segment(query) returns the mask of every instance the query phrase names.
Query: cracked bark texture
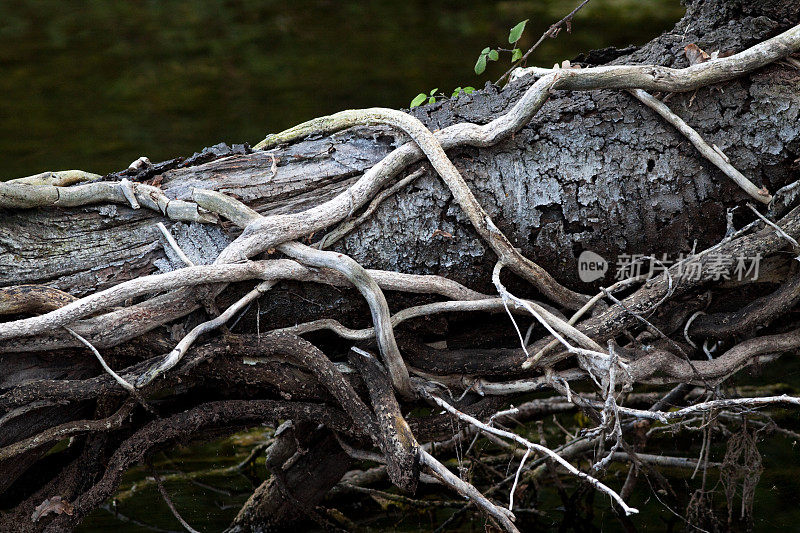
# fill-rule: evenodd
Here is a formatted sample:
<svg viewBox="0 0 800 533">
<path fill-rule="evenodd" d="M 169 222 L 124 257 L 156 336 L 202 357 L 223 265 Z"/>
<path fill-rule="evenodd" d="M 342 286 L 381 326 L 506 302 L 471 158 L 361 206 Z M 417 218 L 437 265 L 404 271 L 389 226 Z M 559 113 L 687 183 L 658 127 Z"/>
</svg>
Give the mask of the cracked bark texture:
<svg viewBox="0 0 800 533">
<path fill-rule="evenodd" d="M 742 203 L 746 196 L 718 170 L 702 158 L 678 132 L 625 92 L 605 91 L 556 93 L 529 125 L 513 137 L 489 149 L 464 148 L 450 154 L 488 212 L 521 250 L 573 289 L 590 290 L 577 279 L 576 256 L 589 248 L 612 260 L 618 253 L 671 254 L 713 244 L 725 234 L 725 208 Z M 157 232 L 157 215 L 118 206 L 6 213 L 0 225 L 1 284 L 42 283 L 80 295 L 144 274 L 172 269 L 182 265 Z M 341 191 L 387 153 L 407 140 L 404 135 L 384 127 L 358 127 L 326 137 L 306 140 L 274 152 L 278 160 L 277 175 L 270 176 L 271 157 L 264 153 L 236 155 L 191 167 L 167 171 L 160 176 L 162 188 L 169 197 L 189 200 L 192 187 L 212 188 L 238 197 L 263 214 L 295 212 L 319 204 Z M 707 139 L 725 151 L 732 163 L 755 183 L 774 191 L 798 175 L 792 163 L 800 154 L 800 72 L 779 63 L 726 84 L 672 96 L 667 104 Z M 368 267 L 419 273 L 439 273 L 488 291 L 488 269 L 495 259 L 479 239 L 436 175 L 429 173 L 381 206 L 376 214 L 337 246 Z M 693 41 L 706 50 L 739 51 L 797 22 L 798 2 L 775 2 L 756 6 L 727 3 L 720 18 L 716 3 L 690 3 L 687 15 L 674 29 L 633 52 L 616 58 L 613 63 L 653 63 L 684 68 L 683 46 Z M 523 80 L 501 90 L 488 86 L 484 91 L 413 110 L 433 130 L 461 121 L 484 123 L 505 112 L 531 82 Z M 190 259 L 209 264 L 237 232 L 193 223 L 171 223 L 172 232 Z M 433 235 L 437 228 L 454 236 Z M 597 57 L 614 57 L 613 50 Z"/>
<path fill-rule="evenodd" d="M 617 254 L 674 254 L 709 247 L 726 233 L 726 208 L 743 204 L 748 198 L 671 126 L 625 92 L 605 90 L 589 92 L 557 92 L 528 125 L 510 139 L 488 149 L 462 148 L 449 153 L 487 211 L 515 245 L 571 289 L 586 292 L 596 289 L 577 280 L 576 257 L 587 248 L 612 261 Z M 0 286 L 43 284 L 81 296 L 139 276 L 184 266 L 157 230 L 158 214 L 119 206 L 94 207 L 0 212 Z M 302 211 L 334 197 L 407 138 L 387 127 L 356 127 L 330 136 L 307 139 L 272 152 L 277 159 L 277 174 L 272 176 L 269 153 L 237 154 L 197 165 L 165 171 L 154 178 L 170 198 L 190 199 L 193 186 L 232 194 L 264 215 Z M 800 157 L 800 71 L 779 63 L 728 83 L 670 97 L 667 104 L 710 142 L 719 146 L 742 173 L 771 192 L 800 177 L 795 161 Z M 429 172 L 382 205 L 373 216 L 335 247 L 370 268 L 445 275 L 481 291 L 494 292 L 489 277 L 495 258 L 478 237 L 437 176 Z M 693 42 L 705 50 L 739 51 L 800 22 L 800 0 L 787 1 L 688 2 L 686 16 L 672 30 L 640 48 L 587 53 L 584 63 L 633 63 L 687 67 L 682 47 Z M 359 300 L 338 289 L 286 283 L 271 291 L 262 306 L 261 331 L 330 315 L 364 325 L 366 313 Z M 102 372 L 85 349 L 62 352 L 21 354 L 0 353 L 0 393 L 37 379 L 82 379 Z M 508 110 L 532 81 L 518 81 L 501 90 L 488 86 L 480 92 L 412 110 L 433 130 L 464 121 L 485 123 Z M 238 233 L 235 227 L 166 222 L 179 244 L 193 262 L 208 265 Z M 10 422 L 0 434 L 0 446 L 34 435 L 47 426 L 92 415 L 84 406 L 42 405 Z M 170 350 L 145 338 L 135 350 L 108 350 L 108 361 L 116 368 Z M 0 464 L 0 494 L 46 451 L 46 446 Z M 300 374 L 294 386 L 285 368 L 275 363 L 275 370 L 259 382 L 281 382 L 280 391 L 291 391 L 297 398 L 322 396 Z M 256 387 L 251 370 L 232 366 L 229 373 L 244 376 L 236 379 L 219 373 L 223 363 L 211 362 L 220 389 L 238 383 Z M 172 331 L 173 340 L 204 318 L 198 312 Z M 236 290 L 226 292 L 220 300 L 235 300 Z M 431 318 L 426 324 L 446 324 L 443 318 Z M 200 304 L 186 303 L 187 313 Z M 197 384 L 187 379 L 186 390 Z"/>
</svg>

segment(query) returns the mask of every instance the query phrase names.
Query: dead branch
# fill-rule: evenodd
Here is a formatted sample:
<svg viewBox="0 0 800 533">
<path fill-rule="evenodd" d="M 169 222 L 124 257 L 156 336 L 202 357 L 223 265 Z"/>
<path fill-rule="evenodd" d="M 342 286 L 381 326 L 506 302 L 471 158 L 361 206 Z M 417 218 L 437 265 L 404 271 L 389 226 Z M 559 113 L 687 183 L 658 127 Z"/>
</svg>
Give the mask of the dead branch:
<svg viewBox="0 0 800 533">
<path fill-rule="evenodd" d="M 170 197 L 155 186 L 128 180 L 100 181 L 87 173 L 45 174 L 0 184 L 0 208 L 17 210 L 109 204 L 145 207 L 169 219 L 217 225 L 225 218 L 243 231 L 218 254 L 213 265 L 194 265 L 163 224 L 157 227 L 186 267 L 166 273 L 141 276 L 79 298 L 42 286 L 0 288 L 0 313 L 11 317 L 0 325 L 0 351 L 4 357 L 56 358 L 83 365 L 77 377 L 56 374 L 51 378 L 12 382 L 0 392 L 0 426 L 17 429 L 36 414 L 49 413 L 59 422 L 0 440 L 0 471 L 14 459 L 28 469 L 59 439 L 79 435 L 86 437 L 85 455 L 95 447 L 108 450 L 109 460 L 83 485 L 69 483 L 67 468 L 41 489 L 43 493 L 66 485 L 71 512 L 47 517 L 45 531 L 71 529 L 115 491 L 125 470 L 175 441 L 233 431 L 252 425 L 289 419 L 266 454 L 272 478 L 258 489 L 236 519 L 237 525 L 257 518 L 264 509 L 289 509 L 327 525 L 315 505 L 349 467 L 350 458 L 386 464 L 347 479 L 352 487 L 386 475 L 397 488 L 413 494 L 419 482 L 431 481 L 420 469 L 463 496 L 506 531 L 515 532 L 514 498 L 522 480 L 540 477 L 548 464 L 555 483 L 562 484 L 554 465 L 609 497 L 627 516 L 639 512 L 624 502 L 632 484 L 626 482 L 621 495 L 569 461 L 589 457 L 600 475 L 611 461 L 631 461 L 638 468 L 718 466 L 708 460 L 714 418 L 764 407 L 798 407 L 800 399 L 785 394 L 721 398 L 719 385 L 743 368 L 800 349 L 800 330 L 781 322 L 800 299 L 795 269 L 787 268 L 800 237 L 800 207 L 791 199 L 775 221 L 754 210 L 747 224 L 715 245 L 685 258 L 649 280 L 636 275 L 590 297 L 559 283 L 554 275 L 521 253 L 497 226 L 445 151 L 457 147 L 490 147 L 514 134 L 529 122 L 556 90 L 624 89 L 632 93 L 690 139 L 697 149 L 754 198 L 765 204 L 772 200 L 661 102 L 643 91 L 687 91 L 736 78 L 800 50 L 800 25 L 739 53 L 676 70 L 652 64 L 526 71 L 540 76 L 507 112 L 482 125 L 464 122 L 433 132 L 412 115 L 385 108 L 351 110 L 316 119 L 268 137 L 256 147 L 263 149 L 349 128 L 383 123 L 412 138 L 366 171 L 343 192 L 299 212 L 263 215 L 230 194 L 199 187 L 187 192 L 192 201 Z M 369 269 L 345 253 L 323 250 L 366 221 L 382 201 L 420 177 L 421 169 L 391 186 L 393 178 L 424 157 L 436 171 L 479 238 L 496 254 L 491 280 L 499 299 L 444 278 Z M 257 312 L 255 337 L 217 331 L 282 281 L 355 288 L 369 312 L 373 327 L 345 328 L 337 318 L 322 318 L 261 333 Z M 441 340 L 435 349 L 418 339 L 396 339 L 396 329 L 443 312 L 462 313 L 506 310 L 520 344 L 513 348 L 493 324 L 484 328 L 492 348 L 453 346 Z M 696 301 L 703 291 L 747 290 L 747 283 L 721 284 L 734 268 L 719 270 L 718 254 L 775 257 L 777 274 L 793 272 L 772 296 L 706 315 Z M 597 426 L 577 434 L 562 428 L 569 441 L 552 449 L 502 427 L 577 408 Z M 646 440 L 655 421 L 705 433 L 699 461 L 644 453 L 630 439 Z M 463 439 L 471 439 L 461 464 L 480 465 L 493 484 L 487 491 L 451 472 L 433 453 L 463 451 Z M 627 392 L 641 384 L 682 383 L 642 409 L 625 403 Z M 184 392 L 219 382 L 248 387 L 220 400 L 194 398 Z M 701 350 L 698 341 L 746 333 L 772 322 L 777 324 L 768 334 Z M 331 454 L 342 460 L 317 484 L 303 488 L 303 476 Z M 385 290 L 429 296 L 392 314 Z M 545 388 L 559 396 L 508 409 L 512 396 Z M 155 420 L 137 407 L 163 394 L 174 399 Z M 477 458 L 474 446 L 481 435 L 501 450 L 492 458 Z M 82 408 L 91 400 L 95 418 L 75 421 L 75 413 L 55 413 L 62 406 Z M 407 418 L 403 413 L 421 406 L 420 399 L 447 412 Z M 528 284 L 510 291 L 499 277 L 504 266 Z M 511 483 L 507 511 L 487 497 Z M 498 472 L 495 461 L 522 458 L 513 475 Z M 99 374 L 82 357 L 77 348 L 90 348 L 105 372 Z M 535 291 L 558 307 L 517 296 L 518 288 Z M 298 336 L 325 329 L 339 334 L 312 341 Z M 312 247 L 300 239 L 337 226 Z M 350 363 L 342 361 L 343 338 L 364 342 L 363 348 L 346 345 Z M 20 504 L 19 514 L 44 500 L 38 492 Z M 535 320 L 525 335 L 516 320 L 521 315 Z M 721 465 L 731 480 L 738 474 L 732 459 Z M 657 315 L 677 308 L 675 326 Z M 368 342 L 376 345 L 384 366 L 366 350 Z M 271 152 L 270 180 L 277 176 L 277 158 Z M 290 258 L 258 259 L 261 253 L 277 253 Z M 684 274 L 689 263 L 701 273 L 695 278 Z M 571 381 L 590 386 L 575 393 Z M 705 386 L 691 395 L 689 384 Z M 561 312 L 577 310 L 568 321 Z"/>
</svg>

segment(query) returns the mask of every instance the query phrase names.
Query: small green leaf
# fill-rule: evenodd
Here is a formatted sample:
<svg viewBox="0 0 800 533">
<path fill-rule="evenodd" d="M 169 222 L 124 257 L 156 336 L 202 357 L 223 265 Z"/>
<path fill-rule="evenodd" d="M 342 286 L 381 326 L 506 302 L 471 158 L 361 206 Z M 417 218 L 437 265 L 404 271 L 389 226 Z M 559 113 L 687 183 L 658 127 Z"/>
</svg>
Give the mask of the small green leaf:
<svg viewBox="0 0 800 533">
<path fill-rule="evenodd" d="M 462 89 L 460 86 L 455 89 L 454 90 L 451 97 L 454 98 L 458 97 L 462 91 Z"/>
<path fill-rule="evenodd" d="M 513 44 L 517 42 L 520 38 L 525 28 L 528 19 L 527 19 L 515 25 L 510 31 L 509 36 L 509 43 Z"/>
<path fill-rule="evenodd" d="M 419 93 L 411 102 L 410 107 L 413 108 L 422 105 L 425 101 L 427 97 L 427 95 L 423 93 Z"/>
<path fill-rule="evenodd" d="M 428 104 L 432 104 L 436 102 L 436 98 L 431 96 L 428 100 Z"/>
<path fill-rule="evenodd" d="M 512 63 L 517 61 L 522 58 L 523 54 L 521 50 L 517 48 L 515 48 L 512 53 L 512 60 L 511 58 Z"/>
<path fill-rule="evenodd" d="M 488 59 L 492 61 L 497 61 L 499 58 L 499 54 L 497 50 L 491 50 L 488 55 Z"/>
<path fill-rule="evenodd" d="M 481 52 L 482 55 L 485 55 L 489 53 L 491 49 L 489 48 L 491 47 L 485 47 Z"/>
<path fill-rule="evenodd" d="M 431 90 L 429 94 L 431 95 L 429 96 L 434 96 L 435 94 L 438 90 L 438 88 L 434 88 L 436 89 Z"/>
<path fill-rule="evenodd" d="M 479 75 L 485 71 L 487 59 L 487 54 L 481 54 L 478 59 L 474 68 L 475 73 Z"/>
<path fill-rule="evenodd" d="M 471 86 L 468 86 L 463 88 L 463 92 L 467 94 L 471 94 L 477 90 L 475 88 Z"/>
</svg>

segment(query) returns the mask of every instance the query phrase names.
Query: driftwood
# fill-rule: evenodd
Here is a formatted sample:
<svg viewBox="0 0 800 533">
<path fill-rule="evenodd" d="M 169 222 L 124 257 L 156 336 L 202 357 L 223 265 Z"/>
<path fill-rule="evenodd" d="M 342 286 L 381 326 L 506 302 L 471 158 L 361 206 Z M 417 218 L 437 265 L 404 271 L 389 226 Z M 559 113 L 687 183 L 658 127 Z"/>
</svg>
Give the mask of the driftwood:
<svg viewBox="0 0 800 533">
<path fill-rule="evenodd" d="M 0 529 L 12 531 L 71 530 L 115 493 L 125 470 L 178 441 L 215 437 L 258 424 L 285 421 L 265 456 L 272 476 L 257 489 L 230 526 L 231 531 L 287 527 L 305 519 L 347 529 L 347 520 L 318 506 L 386 479 L 406 495 L 387 496 L 412 505 L 421 485 L 461 494 L 477 511 L 506 532 L 523 528 L 528 515 L 518 515 L 521 482 L 564 476 L 597 491 L 625 522 L 638 512 L 627 503 L 640 471 L 652 476 L 656 467 L 720 469 L 728 480 L 738 478 L 732 462 L 709 461 L 712 428 L 729 431 L 749 413 L 735 442 L 750 451 L 748 427 L 767 427 L 755 408 L 797 409 L 800 398 L 765 391 L 736 397 L 722 385 L 747 366 L 769 364 L 800 348 L 800 330 L 792 311 L 798 302 L 800 109 L 800 2 L 786 2 L 778 8 L 753 2 L 725 10 L 723 2 L 698 2 L 674 29 L 635 51 L 590 53 L 575 67 L 518 69 L 503 90 L 494 87 L 405 113 L 387 109 L 349 110 L 269 136 L 253 148 L 222 146 L 154 165 L 143 158 L 122 172 L 103 177 L 79 171 L 45 173 L 0 184 L 0 510 Z M 483 436 L 519 460 L 513 475 L 482 484 L 455 474 L 442 463 L 457 443 Z M 506 427 L 580 409 L 593 426 L 559 447 L 531 441 Z M 660 271 L 582 281 L 578 258 L 585 249 L 607 259 L 638 254 Z M 663 456 L 647 444 L 661 433 L 660 423 L 675 431 L 702 430 L 706 436 L 700 458 Z M 682 49 L 690 42 L 731 53 L 690 64 Z M 622 488 L 601 479 L 612 461 L 632 463 Z M 693 499 L 686 518 L 704 526 L 712 518 L 695 516 L 704 503 Z M 552 396 L 509 408 L 532 391 L 549 391 Z M 735 257 L 759 262 L 745 277 Z M 370 470 L 352 471 L 353 459 L 378 464 Z M 410 410 L 428 406 L 431 415 L 408 417 Z M 46 457 L 48 450 L 67 438 L 67 448 Z M 638 391 L 643 384 L 660 386 L 661 393 Z"/>
</svg>

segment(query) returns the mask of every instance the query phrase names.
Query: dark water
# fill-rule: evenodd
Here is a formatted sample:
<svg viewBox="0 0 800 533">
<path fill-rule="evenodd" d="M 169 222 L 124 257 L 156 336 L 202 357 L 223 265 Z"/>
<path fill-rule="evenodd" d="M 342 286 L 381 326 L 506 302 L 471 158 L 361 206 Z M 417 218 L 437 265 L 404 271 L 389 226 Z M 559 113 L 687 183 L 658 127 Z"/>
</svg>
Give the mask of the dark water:
<svg viewBox="0 0 800 533">
<path fill-rule="evenodd" d="M 174 503 L 185 520 L 198 530 L 208 532 L 223 530 L 266 474 L 261 456 L 250 471 L 233 471 L 232 467 L 247 457 L 252 447 L 270 437 L 271 429 L 259 428 L 215 442 L 180 446 L 155 456 L 153 463 Z M 754 499 L 753 531 L 800 531 L 800 509 L 797 496 L 800 485 L 799 443 L 791 437 L 762 433 L 757 437 L 764 468 Z M 91 514 L 78 530 L 83 533 L 118 532 L 180 531 L 180 527 L 164 503 L 147 470 L 137 467 L 126 474 L 116 501 Z M 643 476 L 628 503 L 641 511 L 632 521 L 637 532 L 696 531 L 673 513 L 685 514 L 688 496 L 701 487 L 702 470 L 693 479 L 691 469 L 658 468 L 682 503 L 676 506 L 672 497 L 665 497 L 652 474 L 648 483 Z M 338 507 L 364 530 L 403 532 L 430 531 L 443 522 L 455 508 L 419 513 L 390 505 L 384 510 L 376 500 L 356 510 Z M 536 531 L 586 531 L 621 532 L 625 530 L 611 511 L 607 497 L 594 495 L 591 513 L 585 510 L 576 528 L 560 529 L 570 520 L 555 490 L 539 491 L 536 508 L 547 514 L 536 525 Z M 797 394 L 800 381 L 800 362 L 787 360 L 782 367 L 771 369 L 755 379 L 743 376 L 742 383 L 777 386 L 775 393 Z M 683 433 L 655 438 L 647 451 L 697 459 L 700 454 L 702 435 Z M 714 489 L 715 512 L 724 524 L 728 517 L 718 469 L 710 468 L 706 487 Z M 627 465 L 613 463 L 603 481 L 616 490 L 620 489 L 627 473 Z M 796 414 L 775 412 L 774 420 L 779 426 L 798 432 L 800 427 Z M 721 462 L 725 456 L 726 439 L 717 434 L 709 458 L 713 462 Z M 484 532 L 484 519 L 465 520 L 451 532 Z M 580 415 L 559 415 L 562 426 L 569 427 L 582 424 Z M 561 444 L 565 437 L 552 427 L 546 436 L 551 445 Z M 494 467 L 513 474 L 516 462 Z M 566 480 L 568 494 L 576 493 L 574 483 Z M 448 499 L 439 492 L 430 499 Z M 738 496 L 735 500 L 735 514 L 740 509 Z M 536 430 L 531 426 L 529 438 L 535 438 Z M 425 499 L 424 488 L 416 496 Z M 732 531 L 746 531 L 739 526 Z M 728 386 L 736 387 L 735 379 Z M 543 479 L 546 488 L 550 479 Z"/>
<path fill-rule="evenodd" d="M 482 77 L 472 71 L 480 50 L 487 46 L 507 46 L 508 29 L 521 19 L 531 19 L 522 41 L 523 48 L 579 3 L 574 0 L 540 1 L 333 1 L 253 2 L 210 0 L 203 2 L 174 1 L 1 0 L 0 13 L 0 180 L 51 170 L 77 168 L 102 174 L 123 168 L 142 154 L 154 161 L 187 154 L 221 141 L 256 143 L 268 132 L 276 132 L 301 121 L 347 108 L 372 106 L 405 107 L 418 92 L 439 88 L 449 94 L 456 86 L 481 86 L 505 71 L 494 63 Z M 594 0 L 576 17 L 574 34 L 565 33 L 541 46 L 531 64 L 549 65 L 591 48 L 644 42 L 673 24 L 683 13 L 677 1 Z"/>
<path fill-rule="evenodd" d="M 531 19 L 522 42 L 523 50 L 548 27 L 576 5 L 577 1 L 435 1 L 367 2 L 341 1 L 249 2 L 231 1 L 111 1 L 1 0 L 0 13 L 0 179 L 75 167 L 101 174 L 122 168 L 142 154 L 154 161 L 185 155 L 217 142 L 258 142 L 264 135 L 314 117 L 349 108 L 373 106 L 405 107 L 418 92 L 438 88 L 449 94 L 455 86 L 480 86 L 504 72 L 507 56 L 479 77 L 471 69 L 484 46 L 507 46 L 508 29 L 523 18 Z M 240 461 L 265 432 L 255 431 L 213 443 L 179 447 L 154 458 L 161 475 L 180 472 L 203 472 L 191 481 L 166 481 L 167 488 L 188 523 L 203 531 L 218 531 L 228 524 L 257 481 L 242 474 L 220 471 Z M 643 43 L 675 23 L 683 12 L 677 1 L 593 0 L 575 19 L 574 32 L 543 43 L 529 64 L 551 65 L 587 49 Z M 791 439 L 772 438 L 764 446 L 766 472 L 756 498 L 756 530 L 792 529 L 799 519 L 797 508 L 798 451 Z M 125 532 L 181 530 L 141 468 L 126 474 L 115 518 L 110 509 L 95 511 L 80 530 Z M 644 511 L 637 523 L 643 530 L 662 531 L 677 520 L 641 486 L 632 503 Z M 397 517 L 371 525 L 378 530 L 428 530 L 432 517 L 425 515 L 398 522 Z M 597 497 L 594 525 L 607 531 L 620 529 L 601 497 Z M 558 527 L 560 502 L 546 497 L 540 502 Z M 698 486 L 684 471 L 668 473 L 688 491 Z M 700 440 L 690 438 L 680 444 L 686 456 L 697 456 Z M 799 383 L 797 363 L 777 377 Z M 256 464 L 256 479 L 264 475 L 262 464 Z M 483 531 L 482 521 L 469 527 Z M 715 450 L 719 460 L 725 448 Z"/>
</svg>

